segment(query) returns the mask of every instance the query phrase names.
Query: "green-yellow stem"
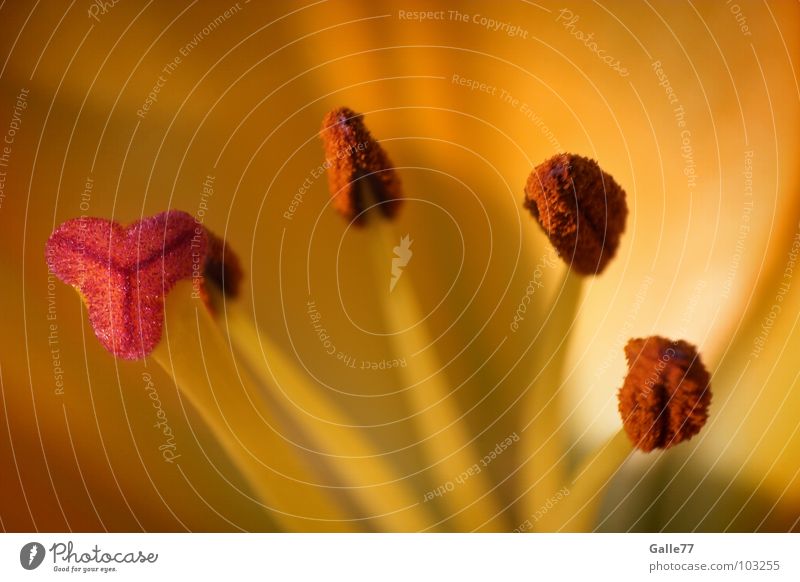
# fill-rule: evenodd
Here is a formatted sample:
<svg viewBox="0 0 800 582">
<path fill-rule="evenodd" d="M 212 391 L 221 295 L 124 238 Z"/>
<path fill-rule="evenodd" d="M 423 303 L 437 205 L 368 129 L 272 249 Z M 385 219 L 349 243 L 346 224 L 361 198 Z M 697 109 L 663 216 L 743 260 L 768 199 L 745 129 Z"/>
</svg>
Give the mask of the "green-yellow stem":
<svg viewBox="0 0 800 582">
<path fill-rule="evenodd" d="M 250 381 L 245 370 L 236 367 L 223 338 L 203 303 L 192 298 L 192 282 L 182 281 L 175 286 L 166 298 L 164 337 L 151 356 L 174 378 L 182 396 L 193 406 L 250 485 L 279 527 L 288 531 L 353 531 L 359 525 L 349 520 L 336 502 L 335 492 L 315 484 L 317 480 L 310 466 L 303 459 L 303 451 L 283 438 L 279 421 Z"/>
<path fill-rule="evenodd" d="M 521 463 L 520 482 L 523 497 L 522 510 L 526 516 L 536 515 L 548 502 L 551 496 L 567 478 L 567 461 L 566 408 L 563 404 L 563 387 L 562 382 L 565 357 L 582 287 L 582 278 L 568 270 L 546 322 L 530 353 L 538 369 L 531 374 L 532 383 L 522 405 Z"/>
<path fill-rule="evenodd" d="M 600 507 L 604 494 L 614 475 L 634 450 L 625 432 L 620 430 L 587 458 L 573 475 L 571 483 L 564 488 L 569 493 L 541 519 L 542 529 L 548 531 L 583 532 L 592 532 L 596 525 Z"/>
<path fill-rule="evenodd" d="M 409 405 L 414 414 L 411 421 L 415 427 L 425 457 L 429 463 L 434 482 L 442 486 L 453 484 L 452 490 L 444 491 L 440 498 L 448 518 L 449 528 L 466 531 L 487 527 L 496 528 L 504 516 L 492 493 L 492 484 L 485 473 L 470 471 L 484 457 L 477 449 L 439 364 L 431 339 L 424 324 L 420 324 L 423 314 L 411 285 L 411 280 L 408 276 L 398 282 L 390 294 L 388 289 L 378 292 L 388 329 L 394 331 L 388 336 L 395 357 L 410 356 L 407 366 L 399 368 Z M 371 247 L 375 272 L 379 280 L 388 279 L 393 249 L 401 239 L 390 224 L 377 219 L 365 227 L 375 232 L 375 239 Z M 467 471 L 468 477 L 457 481 Z"/>
<path fill-rule="evenodd" d="M 225 306 L 224 321 L 219 324 L 227 327 L 231 342 L 237 354 L 273 396 L 273 400 L 284 405 L 286 415 L 292 418 L 298 430 L 312 441 L 317 450 L 324 452 L 319 462 L 326 463 L 354 501 L 367 515 L 375 529 L 392 532 L 410 532 L 423 530 L 434 522 L 434 518 L 422 504 L 422 495 L 415 493 L 409 482 L 392 466 L 389 456 L 383 456 L 367 439 L 363 431 L 356 426 L 354 420 L 303 373 L 266 334 L 260 334 L 252 319 L 237 301 L 228 301 Z"/>
</svg>

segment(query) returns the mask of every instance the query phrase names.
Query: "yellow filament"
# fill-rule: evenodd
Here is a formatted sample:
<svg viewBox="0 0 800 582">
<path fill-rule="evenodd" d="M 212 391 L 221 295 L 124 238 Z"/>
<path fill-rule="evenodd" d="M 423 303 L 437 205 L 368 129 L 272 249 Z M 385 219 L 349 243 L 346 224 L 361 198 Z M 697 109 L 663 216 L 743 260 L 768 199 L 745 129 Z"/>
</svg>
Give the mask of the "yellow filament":
<svg viewBox="0 0 800 582">
<path fill-rule="evenodd" d="M 569 493 L 549 512 L 544 515 L 542 524 L 546 531 L 588 532 L 593 530 L 597 521 L 600 506 L 605 491 L 614 475 L 634 450 L 624 430 L 620 430 L 585 460 L 574 474 L 572 482 L 566 489 Z"/>
<path fill-rule="evenodd" d="M 355 502 L 370 518 L 370 522 L 376 529 L 392 532 L 410 532 L 423 530 L 436 521 L 422 505 L 423 495 L 416 492 L 391 464 L 389 459 L 379 453 L 345 411 L 332 400 L 301 371 L 266 334 L 259 334 L 252 319 L 237 301 L 228 301 L 225 306 L 225 325 L 237 354 L 262 382 L 264 388 L 273 393 L 273 400 L 284 403 L 288 397 L 292 402 L 285 406 L 285 411 L 318 449 L 326 453 L 330 470 L 344 486 Z M 283 395 L 275 383 L 279 380 L 287 394 Z"/>
<path fill-rule="evenodd" d="M 523 497 L 522 509 L 526 516 L 536 515 L 546 506 L 551 496 L 566 480 L 566 457 L 567 443 L 565 415 L 562 392 L 563 365 L 568 345 L 569 332 L 573 324 L 583 280 L 568 269 L 559 294 L 538 339 L 532 349 L 532 358 L 540 368 L 531 374 L 533 382 L 522 405 L 522 421 L 524 429 L 521 435 L 522 462 L 520 485 Z"/>
<path fill-rule="evenodd" d="M 182 395 L 194 407 L 265 506 L 278 526 L 288 531 L 351 531 L 357 529 L 357 522 L 351 522 L 341 510 L 332 491 L 317 485 L 314 473 L 302 458 L 303 451 L 285 440 L 279 433 L 280 424 L 273 411 L 265 405 L 260 394 L 253 387 L 244 370 L 237 369 L 223 338 L 203 303 L 193 299 L 191 281 L 181 281 L 166 297 L 164 337 L 152 354 L 153 358 L 172 376 Z"/>
<path fill-rule="evenodd" d="M 438 363 L 432 343 L 424 325 L 417 325 L 424 317 L 408 280 L 402 280 L 395 286 L 390 297 L 388 293 L 379 294 L 388 328 L 397 332 L 388 336 L 396 357 L 413 354 L 408 366 L 399 368 L 410 410 L 414 411 L 413 422 L 425 457 L 431 465 L 434 481 L 441 484 L 453 482 L 463 473 L 470 470 L 483 456 L 475 448 L 462 416 Z M 489 527 L 493 529 L 508 526 L 498 523 L 505 518 L 492 493 L 492 485 L 485 472 L 478 472 L 442 495 L 441 499 L 448 512 L 448 529 L 466 531 Z M 399 238 L 390 224 L 376 219 L 366 227 L 378 230 L 375 243 L 371 244 L 374 266 L 377 272 L 386 272 L 388 259 Z"/>
</svg>

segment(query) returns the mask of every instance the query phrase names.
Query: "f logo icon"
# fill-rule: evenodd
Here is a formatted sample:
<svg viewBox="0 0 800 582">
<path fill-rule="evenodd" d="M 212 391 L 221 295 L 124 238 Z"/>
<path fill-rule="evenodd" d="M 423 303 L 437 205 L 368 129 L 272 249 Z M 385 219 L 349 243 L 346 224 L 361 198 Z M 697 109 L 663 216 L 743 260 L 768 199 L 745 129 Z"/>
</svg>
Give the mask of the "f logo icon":
<svg viewBox="0 0 800 582">
<path fill-rule="evenodd" d="M 40 566 L 45 557 L 45 549 L 42 544 L 35 542 L 30 542 L 23 546 L 20 552 L 20 562 L 23 568 L 27 570 L 33 570 Z"/>
</svg>

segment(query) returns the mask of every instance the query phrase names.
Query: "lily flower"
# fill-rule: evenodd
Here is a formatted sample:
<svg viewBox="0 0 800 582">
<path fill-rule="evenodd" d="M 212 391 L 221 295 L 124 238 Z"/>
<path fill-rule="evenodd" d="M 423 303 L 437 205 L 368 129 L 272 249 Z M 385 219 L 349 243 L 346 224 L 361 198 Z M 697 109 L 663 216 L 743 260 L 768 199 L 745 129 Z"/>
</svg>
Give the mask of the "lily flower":
<svg viewBox="0 0 800 582">
<path fill-rule="evenodd" d="M 122 2 L 91 16 L 77 6 L 57 13 L 19 2 L 0 5 L 4 47 L 0 76 L 0 237 L 5 333 L 0 336 L 1 457 L 0 514 L 3 529 L 19 531 L 755 531 L 797 531 L 800 511 L 797 351 L 798 153 L 798 5 L 713 4 L 563 5 L 546 2 L 463 5 L 415 1 L 401 3 L 312 3 L 289 10 L 275 2 L 147 7 Z M 571 201 L 566 160 L 601 179 L 604 202 L 572 223 L 555 212 L 582 201 L 577 184 Z M 79 260 L 91 245 L 95 263 Z"/>
</svg>

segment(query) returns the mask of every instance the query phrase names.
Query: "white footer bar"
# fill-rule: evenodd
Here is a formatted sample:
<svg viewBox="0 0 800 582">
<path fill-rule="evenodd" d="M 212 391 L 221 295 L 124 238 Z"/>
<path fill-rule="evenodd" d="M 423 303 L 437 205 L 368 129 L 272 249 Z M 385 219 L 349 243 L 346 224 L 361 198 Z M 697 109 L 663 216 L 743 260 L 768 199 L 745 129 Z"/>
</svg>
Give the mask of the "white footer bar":
<svg viewBox="0 0 800 582">
<path fill-rule="evenodd" d="M 200 579 L 257 580 L 393 581 L 418 582 L 429 580 L 481 581 L 494 580 L 573 580 L 588 576 L 618 581 L 669 580 L 800 580 L 800 536 L 793 534 L 186 534 L 4 534 L 0 536 L 0 580 L 166 580 L 197 575 Z"/>
</svg>

